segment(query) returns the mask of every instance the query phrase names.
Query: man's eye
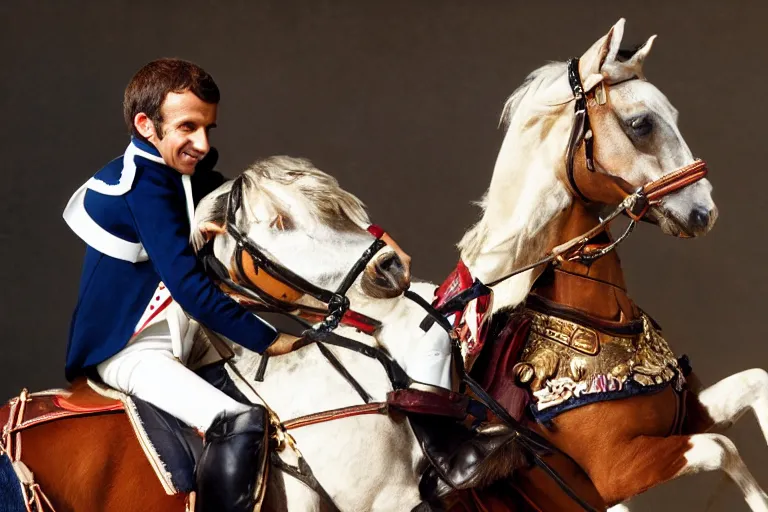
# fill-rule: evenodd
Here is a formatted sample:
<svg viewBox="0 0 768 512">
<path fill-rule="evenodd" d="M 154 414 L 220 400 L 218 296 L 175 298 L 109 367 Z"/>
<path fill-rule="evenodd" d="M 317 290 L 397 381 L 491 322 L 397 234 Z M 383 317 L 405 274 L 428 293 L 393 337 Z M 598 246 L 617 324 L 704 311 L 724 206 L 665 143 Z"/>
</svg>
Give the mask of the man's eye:
<svg viewBox="0 0 768 512">
<path fill-rule="evenodd" d="M 194 131 L 194 126 L 190 123 L 184 123 L 180 126 L 180 130 L 184 132 L 190 132 Z"/>
</svg>

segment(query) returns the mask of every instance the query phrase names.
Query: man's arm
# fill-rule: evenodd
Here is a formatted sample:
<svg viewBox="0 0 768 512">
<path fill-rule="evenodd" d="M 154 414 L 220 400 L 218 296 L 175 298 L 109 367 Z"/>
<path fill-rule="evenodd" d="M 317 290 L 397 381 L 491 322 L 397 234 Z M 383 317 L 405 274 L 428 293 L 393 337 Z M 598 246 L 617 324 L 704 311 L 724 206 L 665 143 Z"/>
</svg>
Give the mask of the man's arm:
<svg viewBox="0 0 768 512">
<path fill-rule="evenodd" d="M 163 183 L 161 178 L 149 170 L 136 180 L 134 188 L 124 196 L 134 218 L 140 240 L 157 272 L 173 297 L 188 314 L 206 326 L 248 349 L 262 353 L 277 339 L 277 333 L 274 328 L 248 311 L 217 288 L 205 272 L 189 244 L 189 226 L 185 206 L 176 192 Z"/>
</svg>

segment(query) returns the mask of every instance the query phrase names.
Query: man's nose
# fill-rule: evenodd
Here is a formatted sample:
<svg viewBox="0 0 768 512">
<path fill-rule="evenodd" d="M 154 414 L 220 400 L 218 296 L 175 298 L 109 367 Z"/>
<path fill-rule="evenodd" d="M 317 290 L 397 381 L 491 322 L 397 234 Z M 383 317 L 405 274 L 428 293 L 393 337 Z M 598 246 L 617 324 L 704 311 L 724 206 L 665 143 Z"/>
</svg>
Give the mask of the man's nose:
<svg viewBox="0 0 768 512">
<path fill-rule="evenodd" d="M 199 128 L 192 136 L 192 140 L 194 149 L 204 154 L 208 153 L 210 149 L 210 143 L 209 145 L 208 135 L 205 130 Z"/>
</svg>

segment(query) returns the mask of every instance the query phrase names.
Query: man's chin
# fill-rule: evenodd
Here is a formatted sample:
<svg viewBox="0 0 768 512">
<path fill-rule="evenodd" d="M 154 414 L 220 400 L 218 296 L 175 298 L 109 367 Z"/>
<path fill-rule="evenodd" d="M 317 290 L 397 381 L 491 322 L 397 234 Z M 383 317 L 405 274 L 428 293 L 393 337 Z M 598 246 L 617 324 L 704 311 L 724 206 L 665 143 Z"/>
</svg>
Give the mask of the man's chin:
<svg viewBox="0 0 768 512">
<path fill-rule="evenodd" d="M 196 167 L 195 165 L 183 164 L 179 165 L 174 166 L 174 170 L 175 169 L 180 173 L 184 175 L 190 175 L 194 174 Z"/>
</svg>

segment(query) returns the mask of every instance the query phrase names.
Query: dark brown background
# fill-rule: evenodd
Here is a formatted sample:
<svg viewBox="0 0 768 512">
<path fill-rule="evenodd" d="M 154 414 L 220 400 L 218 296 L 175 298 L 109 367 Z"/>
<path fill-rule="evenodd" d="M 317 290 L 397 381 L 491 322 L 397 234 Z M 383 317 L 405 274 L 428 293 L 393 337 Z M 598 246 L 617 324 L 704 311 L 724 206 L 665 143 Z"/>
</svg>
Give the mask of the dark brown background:
<svg viewBox="0 0 768 512">
<path fill-rule="evenodd" d="M 602 0 L 583 2 L 507 2 L 477 1 L 162 2 L 3 2 L 0 8 L 0 135 L 3 184 L 0 189 L 3 302 L 0 395 L 7 398 L 24 386 L 34 389 L 61 385 L 69 317 L 75 303 L 83 246 L 61 221 L 61 212 L 71 193 L 106 161 L 121 153 L 127 142 L 121 115 L 121 92 L 133 72 L 150 59 L 175 55 L 199 62 L 213 74 L 224 93 L 214 142 L 222 153 L 219 168 L 232 177 L 257 157 L 278 153 L 309 157 L 367 203 L 375 221 L 387 227 L 414 257 L 416 274 L 437 282 L 449 272 L 457 257 L 453 245 L 479 214 L 469 202 L 479 198 L 487 186 L 502 134 L 495 126 L 503 101 L 531 70 L 547 61 L 581 54 L 621 16 L 628 18 L 625 42 L 639 43 L 655 32 L 660 36 L 647 64 L 647 74 L 681 112 L 681 128 L 694 153 L 708 160 L 721 218 L 711 235 L 691 242 L 668 238 L 646 225 L 621 249 L 634 298 L 659 319 L 678 352 L 688 352 L 702 378 L 710 383 L 749 367 L 766 366 L 767 323 L 763 297 L 768 289 L 765 234 L 766 154 L 766 2 L 621 2 Z M 635 500 L 635 510 L 702 510 L 722 478 L 711 474 L 668 485 Z M 768 486 L 767 447 L 751 414 L 730 433 L 762 485 Z M 712 510 L 747 510 L 734 486 L 727 485 Z"/>
</svg>

